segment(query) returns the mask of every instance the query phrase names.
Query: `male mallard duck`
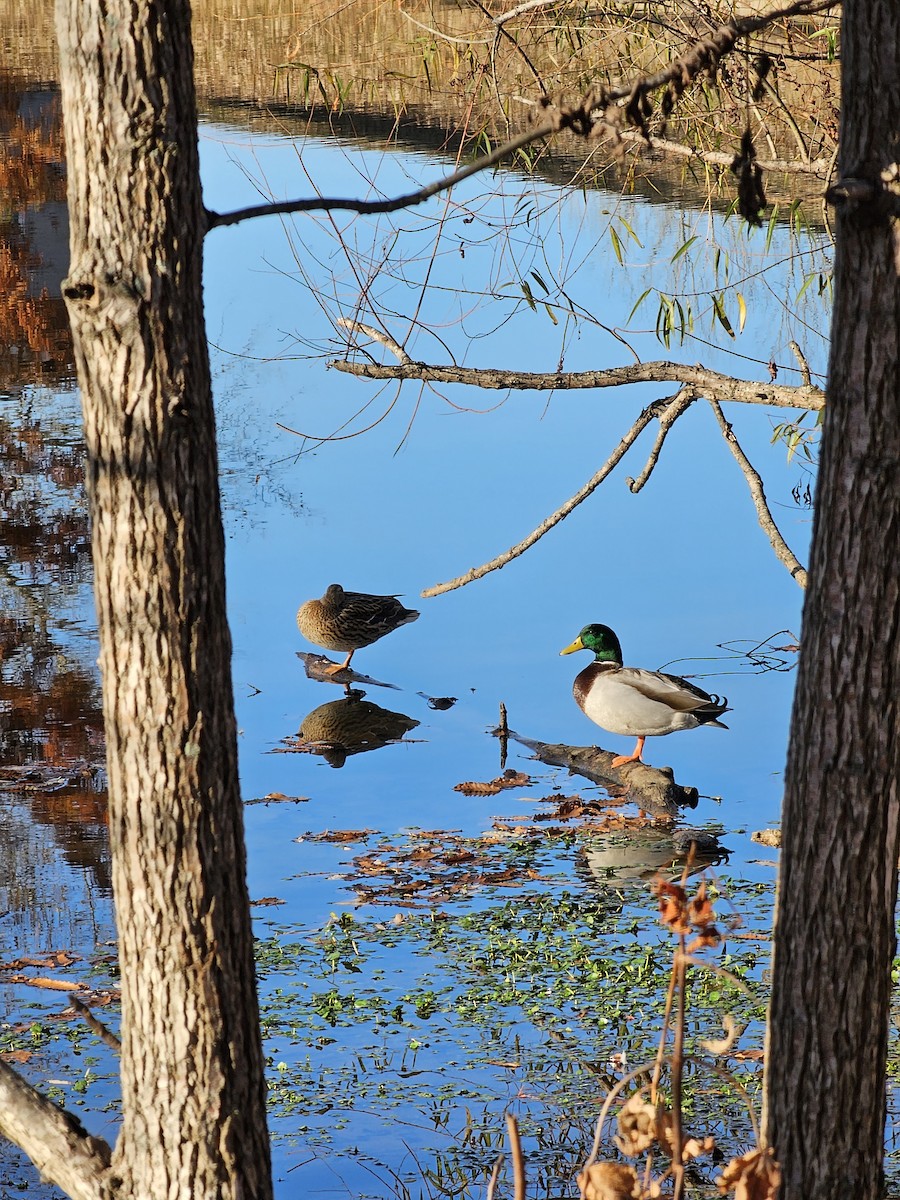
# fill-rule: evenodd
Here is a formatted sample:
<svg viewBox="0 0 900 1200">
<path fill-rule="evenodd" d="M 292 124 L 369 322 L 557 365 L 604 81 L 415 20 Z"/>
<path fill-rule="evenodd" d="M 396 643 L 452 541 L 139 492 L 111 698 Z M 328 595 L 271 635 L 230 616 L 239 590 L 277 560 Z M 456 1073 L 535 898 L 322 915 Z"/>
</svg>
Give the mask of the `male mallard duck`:
<svg viewBox="0 0 900 1200">
<path fill-rule="evenodd" d="M 383 596 L 345 591 L 339 584 L 332 584 L 326 590 L 322 598 L 306 601 L 297 612 L 297 624 L 302 634 L 311 642 L 327 649 L 348 652 L 344 662 L 328 668 L 328 673 L 335 673 L 348 667 L 355 651 L 373 643 L 402 625 L 415 621 L 420 615 L 418 611 L 406 609 L 395 596 Z"/>
<path fill-rule="evenodd" d="M 726 698 L 708 694 L 682 678 L 664 673 L 623 666 L 620 643 L 615 633 L 604 624 L 590 624 L 582 629 L 574 641 L 559 653 L 564 655 L 583 649 L 593 650 L 596 659 L 576 676 L 573 687 L 574 698 L 590 720 L 609 732 L 638 737 L 633 754 L 615 758 L 611 765 L 615 767 L 641 760 L 645 738 L 706 725 L 727 729 L 717 718 L 728 710 Z"/>
</svg>

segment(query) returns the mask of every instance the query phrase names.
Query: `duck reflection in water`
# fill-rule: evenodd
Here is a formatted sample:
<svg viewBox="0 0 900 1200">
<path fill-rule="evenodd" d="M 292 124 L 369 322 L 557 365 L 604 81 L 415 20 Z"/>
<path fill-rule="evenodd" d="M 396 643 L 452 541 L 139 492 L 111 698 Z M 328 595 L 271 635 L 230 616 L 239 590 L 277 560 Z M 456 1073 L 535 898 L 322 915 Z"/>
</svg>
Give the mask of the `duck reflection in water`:
<svg viewBox="0 0 900 1200">
<path fill-rule="evenodd" d="M 702 872 L 709 866 L 727 860 L 729 853 L 712 832 L 698 829 L 667 830 L 648 828 L 641 831 L 605 834 L 586 843 L 578 852 L 577 868 L 584 879 L 594 886 L 617 889 L 630 886 L 639 887 L 659 876 L 671 882 L 680 879 L 687 864 L 689 876 Z"/>
<path fill-rule="evenodd" d="M 286 748 L 291 751 L 321 755 L 332 767 L 341 768 L 351 755 L 378 749 L 401 741 L 420 722 L 401 713 L 393 712 L 363 698 L 361 692 L 352 692 L 345 697 L 321 705 L 308 714 L 295 737 L 286 740 Z"/>
</svg>

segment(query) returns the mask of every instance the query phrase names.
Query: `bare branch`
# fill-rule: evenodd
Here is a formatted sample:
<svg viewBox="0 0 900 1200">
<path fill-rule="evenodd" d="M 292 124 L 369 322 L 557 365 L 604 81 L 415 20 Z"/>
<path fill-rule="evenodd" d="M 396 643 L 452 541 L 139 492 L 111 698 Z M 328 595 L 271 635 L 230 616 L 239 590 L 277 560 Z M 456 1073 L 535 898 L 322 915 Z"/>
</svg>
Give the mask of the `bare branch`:
<svg viewBox="0 0 900 1200">
<path fill-rule="evenodd" d="M 693 78 L 716 63 L 719 59 L 732 50 L 736 41 L 779 21 L 799 16 L 809 16 L 838 6 L 842 0 L 799 0 L 787 7 L 725 23 L 709 34 L 698 39 L 691 48 L 660 71 L 631 85 L 627 83 L 609 91 L 611 99 L 624 99 L 647 94 L 669 84 Z"/>
<path fill-rule="evenodd" d="M 390 335 L 383 331 L 353 319 L 345 318 L 339 318 L 337 324 L 353 332 L 358 330 L 366 334 L 370 339 L 383 345 L 397 357 L 401 364 L 405 366 L 412 363 L 410 356 Z"/>
<path fill-rule="evenodd" d="M 804 589 L 807 584 L 807 572 L 785 542 L 769 510 L 761 477 L 749 461 L 734 434 L 731 426 L 726 420 L 718 403 L 713 400 L 709 401 L 724 437 L 735 459 L 738 463 L 747 481 L 761 527 L 767 535 L 777 558 L 785 565 L 798 584 Z"/>
<path fill-rule="evenodd" d="M 92 1032 L 117 1053 L 121 1053 L 121 1040 L 96 1018 L 89 1006 L 85 1004 L 74 994 L 70 998 L 69 1004 L 73 1011 L 83 1018 Z"/>
<path fill-rule="evenodd" d="M 692 159 L 716 166 L 730 168 L 735 158 L 734 152 L 699 150 L 680 142 L 653 136 L 646 138 L 638 130 L 620 130 L 619 135 L 623 140 L 634 143 L 675 156 Z M 784 174 L 794 174 L 815 175 L 824 179 L 828 177 L 832 161 L 831 157 L 804 161 L 756 158 L 756 162 L 762 170 Z"/>
<path fill-rule="evenodd" d="M 328 365 L 343 372 L 373 380 L 410 380 L 447 384 L 456 383 L 488 389 L 539 390 L 597 389 L 640 383 L 675 383 L 693 388 L 707 399 L 818 411 L 824 407 L 825 397 L 823 390 L 812 385 L 792 386 L 741 380 L 699 365 L 680 364 L 667 361 L 651 361 L 598 370 L 575 372 L 529 372 L 457 366 L 444 366 L 413 362 L 408 359 L 395 366 L 370 363 L 355 363 L 348 360 L 332 360 Z M 372 336 L 367 329 L 352 321 L 352 326 Z M 375 339 L 387 345 L 383 334 Z"/>
<path fill-rule="evenodd" d="M 207 211 L 207 229 L 232 225 L 251 218 L 314 211 L 318 212 L 345 211 L 361 214 L 388 213 L 419 205 L 481 171 L 493 166 L 526 145 L 556 132 L 561 126 L 557 120 L 549 120 L 520 134 L 494 150 L 446 176 L 414 192 L 385 200 L 373 201 L 321 197 L 255 205 L 223 214 Z"/>
<path fill-rule="evenodd" d="M 486 1193 L 486 1200 L 494 1200 L 496 1186 L 504 1159 L 502 1152 L 496 1158 L 493 1166 Z"/>
<path fill-rule="evenodd" d="M 631 492 L 636 495 L 647 482 L 658 461 L 665 439 L 675 422 L 690 406 L 698 398 L 694 389 L 682 388 L 675 396 L 659 403 L 657 407 L 665 406 L 659 416 L 659 432 L 644 469 L 636 479 L 628 478 L 626 482 Z"/>
<path fill-rule="evenodd" d="M 540 8 L 557 7 L 557 0 L 524 0 L 524 2 L 519 4 L 503 13 L 492 17 L 493 23 L 500 27 L 510 20 L 530 11 Z"/>
<path fill-rule="evenodd" d="M 615 467 L 643 430 L 657 414 L 657 405 L 653 404 L 644 410 L 622 439 L 607 461 L 585 484 L 578 492 L 546 519 L 524 539 L 483 565 L 471 569 L 463 575 L 423 590 L 422 597 L 429 598 L 456 589 L 506 565 L 527 550 L 568 515 L 602 483 Z"/>
<path fill-rule="evenodd" d="M 27 1083 L 5 1063 L 0 1060 L 0 1133 L 25 1152 L 35 1165 L 43 1178 L 57 1185 L 73 1200 L 104 1200 L 112 1194 L 110 1171 L 111 1150 L 106 1142 L 87 1133 L 76 1117 L 55 1105 Z"/>
<path fill-rule="evenodd" d="M 800 346 L 795 340 L 790 340 L 789 345 L 798 361 L 799 366 L 804 385 L 809 385 L 811 382 L 811 374 L 808 362 Z"/>
</svg>

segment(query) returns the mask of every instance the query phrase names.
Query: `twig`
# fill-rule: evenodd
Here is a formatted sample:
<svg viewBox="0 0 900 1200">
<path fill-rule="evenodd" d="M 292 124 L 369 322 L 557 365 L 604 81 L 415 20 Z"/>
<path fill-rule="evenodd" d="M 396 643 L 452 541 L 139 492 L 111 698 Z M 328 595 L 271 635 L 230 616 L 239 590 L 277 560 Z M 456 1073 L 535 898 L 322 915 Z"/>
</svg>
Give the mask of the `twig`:
<svg viewBox="0 0 900 1200">
<path fill-rule="evenodd" d="M 91 1031 L 116 1052 L 121 1052 L 121 1041 L 101 1022 L 96 1018 L 90 1008 L 86 1005 L 73 994 L 70 998 L 70 1007 L 84 1019 Z"/>
<path fill-rule="evenodd" d="M 499 1154 L 495 1161 L 488 1184 L 486 1195 L 486 1200 L 493 1200 L 496 1186 L 504 1159 L 503 1154 Z"/>
<path fill-rule="evenodd" d="M 728 446 L 746 478 L 760 525 L 768 537 L 777 558 L 785 565 L 796 582 L 804 589 L 807 584 L 807 572 L 787 545 L 776 524 L 767 505 L 762 479 L 749 461 L 735 436 L 731 426 L 726 420 L 720 406 L 715 400 L 709 402 Z"/>
<path fill-rule="evenodd" d="M 526 1180 L 523 1155 L 517 1122 L 514 1115 L 507 1113 L 506 1120 L 513 1166 L 514 1200 L 526 1200 Z"/>
<path fill-rule="evenodd" d="M 701 150 L 671 139 L 652 136 L 645 138 L 640 132 L 633 130 L 621 130 L 618 135 L 625 141 L 637 143 L 655 150 L 676 156 L 701 161 L 711 165 L 729 168 L 734 160 L 734 152 Z M 781 159 L 774 157 L 770 159 L 758 158 L 755 161 L 762 170 L 773 173 L 815 175 L 825 179 L 828 175 L 831 157 L 801 161 Z"/>
<path fill-rule="evenodd" d="M 387 333 L 354 319 L 341 317 L 336 323 L 352 332 L 361 331 L 372 340 L 383 345 L 394 354 L 402 365 L 411 365 L 412 360 L 405 350 Z"/>
<path fill-rule="evenodd" d="M 782 111 L 783 116 L 794 136 L 803 162 L 807 164 L 810 160 L 808 147 L 800 129 L 789 108 L 776 89 L 767 78 L 760 76 L 760 82 L 767 93 L 779 107 Z"/>
<path fill-rule="evenodd" d="M 682 1106 L 686 994 L 685 936 L 682 932 L 679 936 L 679 944 L 674 963 L 674 972 L 677 976 L 676 1016 L 673 1037 L 673 1050 L 671 1059 L 672 1125 L 672 1166 L 674 1178 L 673 1200 L 681 1200 L 684 1184 Z"/>
<path fill-rule="evenodd" d="M 812 385 L 793 386 L 742 380 L 698 365 L 681 364 L 660 360 L 595 370 L 572 372 L 535 372 L 430 364 L 412 361 L 407 358 L 396 365 L 352 362 L 345 359 L 329 361 L 329 366 L 346 373 L 373 380 L 411 380 L 447 384 L 454 383 L 494 390 L 571 390 L 614 387 L 628 384 L 674 382 L 697 389 L 707 399 L 819 411 L 825 404 L 825 391 Z M 348 326 L 369 331 L 357 322 L 344 322 Z M 387 346 L 384 335 L 379 334 L 376 340 Z"/>
<path fill-rule="evenodd" d="M 527 550 L 568 515 L 599 486 L 615 467 L 639 435 L 654 417 L 654 406 L 649 406 L 639 417 L 622 439 L 607 461 L 575 495 L 548 517 L 524 539 L 483 565 L 471 569 L 463 575 L 423 590 L 421 594 L 423 598 L 433 597 L 463 586 L 495 570 L 500 569 Z"/>
<path fill-rule="evenodd" d="M 307 212 L 347 211 L 357 214 L 388 213 L 419 205 L 477 173 L 497 164 L 524 146 L 558 131 L 563 126 L 555 118 L 518 135 L 488 154 L 414 192 L 381 201 L 367 201 L 344 198 L 318 197 L 250 206 L 228 213 L 207 212 L 207 230 L 232 225 L 251 218 Z"/>
<path fill-rule="evenodd" d="M 427 25 L 413 17 L 401 6 L 399 10 L 401 15 L 418 28 L 439 39 L 449 43 L 468 46 L 477 45 L 488 45 L 493 40 L 489 37 L 479 38 L 473 36 L 463 37 L 450 35 L 432 26 Z"/>
<path fill-rule="evenodd" d="M 491 18 L 494 24 L 498 27 L 513 19 L 530 11 L 540 8 L 559 7 L 557 0 L 525 0 L 525 2 L 521 3 L 501 14 L 496 15 Z"/>
<path fill-rule="evenodd" d="M 499 724 L 497 732 L 500 742 L 500 770 L 505 769 L 507 758 L 509 735 L 509 728 L 505 703 L 501 701 L 499 705 Z"/>
<path fill-rule="evenodd" d="M 676 395 L 661 403 L 666 405 L 659 418 L 659 432 L 644 469 L 636 479 L 631 478 L 625 479 L 631 493 L 636 494 L 644 487 L 657 463 L 665 440 L 675 422 L 687 409 L 697 396 L 693 389 L 682 388 Z"/>
<path fill-rule="evenodd" d="M 630 1083 L 654 1070 L 655 1060 L 644 1064 L 630 1072 L 615 1084 L 608 1094 L 596 1123 L 594 1141 L 590 1152 L 582 1168 L 583 1174 L 596 1160 L 599 1152 L 603 1128 L 610 1109 L 614 1100 Z"/>
<path fill-rule="evenodd" d="M 798 361 L 799 366 L 804 385 L 808 386 L 811 382 L 811 375 L 808 362 L 799 345 L 794 339 L 789 342 L 790 347 Z"/>
</svg>

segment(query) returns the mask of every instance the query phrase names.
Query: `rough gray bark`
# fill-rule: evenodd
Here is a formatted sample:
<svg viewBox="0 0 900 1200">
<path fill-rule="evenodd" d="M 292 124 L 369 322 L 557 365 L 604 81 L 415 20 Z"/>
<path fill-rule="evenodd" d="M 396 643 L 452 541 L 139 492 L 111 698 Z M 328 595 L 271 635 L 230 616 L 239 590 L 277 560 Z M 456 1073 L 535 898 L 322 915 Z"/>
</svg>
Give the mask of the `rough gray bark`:
<svg viewBox="0 0 900 1200">
<path fill-rule="evenodd" d="M 843 105 L 839 182 L 831 191 L 838 212 L 833 333 L 811 563 L 787 774 L 767 1070 L 766 1134 L 783 1167 L 782 1200 L 873 1200 L 881 1195 L 885 1106 L 885 1072 L 897 886 L 900 669 L 900 247 L 900 8 L 891 0 L 845 0 L 842 43 Z"/>
<path fill-rule="evenodd" d="M 47 1156 L 42 1172 L 77 1196 L 268 1198 L 271 1188 L 263 1074 L 238 777 L 214 421 L 202 305 L 202 239 L 207 223 L 200 192 L 189 7 L 185 0 L 132 5 L 120 0 L 58 0 L 57 17 L 68 162 L 72 257 L 65 288 L 83 403 L 109 771 L 109 812 L 122 987 L 122 1127 L 111 1159 L 85 1136 L 76 1153 Z M 52 1128 L 53 1120 L 26 1090 L 11 1104 Z M 61 1127 L 68 1140 L 80 1136 L 75 1122 Z"/>
</svg>

